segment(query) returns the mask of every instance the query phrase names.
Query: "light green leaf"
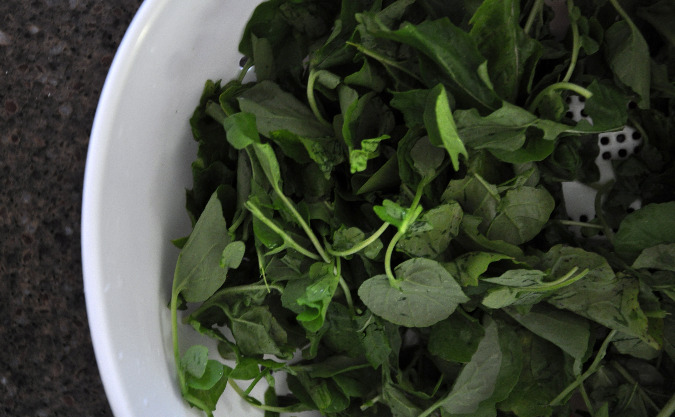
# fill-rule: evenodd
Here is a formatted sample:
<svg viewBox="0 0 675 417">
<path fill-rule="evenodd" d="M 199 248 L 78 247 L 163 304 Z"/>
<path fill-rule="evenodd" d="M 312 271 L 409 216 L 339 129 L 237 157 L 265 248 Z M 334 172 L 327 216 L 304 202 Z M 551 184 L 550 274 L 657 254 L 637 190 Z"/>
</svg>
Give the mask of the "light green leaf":
<svg viewBox="0 0 675 417">
<path fill-rule="evenodd" d="M 468 160 L 469 156 L 465 148 L 463 143 L 458 134 L 448 100 L 447 92 L 442 84 L 439 84 L 433 88 L 427 97 L 423 115 L 424 125 L 427 130 L 430 142 L 437 147 L 444 147 L 448 153 L 455 171 L 459 171 L 459 155 L 463 155 Z"/>
</svg>

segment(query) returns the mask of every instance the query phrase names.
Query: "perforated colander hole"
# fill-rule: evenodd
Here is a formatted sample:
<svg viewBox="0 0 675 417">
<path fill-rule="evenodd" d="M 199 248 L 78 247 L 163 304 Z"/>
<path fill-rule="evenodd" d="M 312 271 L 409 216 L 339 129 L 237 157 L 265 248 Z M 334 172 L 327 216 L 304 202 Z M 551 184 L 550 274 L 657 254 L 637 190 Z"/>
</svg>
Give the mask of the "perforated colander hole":
<svg viewBox="0 0 675 417">
<path fill-rule="evenodd" d="M 611 152 L 603 152 L 602 154 L 602 158 L 605 160 L 610 160 L 612 157 Z"/>
<path fill-rule="evenodd" d="M 580 215 L 579 220 L 579 221 L 583 222 L 587 222 L 589 221 L 589 217 L 588 216 L 584 214 L 585 215 Z"/>
<path fill-rule="evenodd" d="M 617 142 L 621 143 L 625 142 L 626 138 L 626 135 L 622 133 L 620 134 L 618 134 L 616 140 L 617 138 Z"/>
<path fill-rule="evenodd" d="M 639 139 L 640 141 L 642 136 L 641 133 L 639 131 L 634 131 L 631 136 L 633 140 L 639 141 Z"/>
<path fill-rule="evenodd" d="M 622 148 L 618 152 L 618 156 L 621 158 L 626 158 L 628 156 L 628 152 L 627 150 Z"/>
<path fill-rule="evenodd" d="M 248 57 L 246 56 L 242 56 L 239 61 L 239 67 L 242 68 L 245 66 L 248 61 Z"/>
<path fill-rule="evenodd" d="M 634 212 L 635 210 L 636 209 L 632 207 L 628 207 L 626 210 L 627 213 L 629 214 Z"/>
<path fill-rule="evenodd" d="M 601 136 L 600 139 L 600 144 L 605 146 L 609 144 L 610 142 L 610 138 L 607 136 Z"/>
<path fill-rule="evenodd" d="M 586 112 L 585 108 L 580 111 L 581 116 L 586 117 L 588 117 L 588 113 Z"/>
</svg>

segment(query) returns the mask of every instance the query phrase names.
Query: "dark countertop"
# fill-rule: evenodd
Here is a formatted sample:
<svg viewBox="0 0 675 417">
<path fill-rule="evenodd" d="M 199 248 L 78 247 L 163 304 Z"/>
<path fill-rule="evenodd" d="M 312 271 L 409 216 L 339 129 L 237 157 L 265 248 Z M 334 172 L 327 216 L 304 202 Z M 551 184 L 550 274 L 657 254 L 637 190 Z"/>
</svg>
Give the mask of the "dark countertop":
<svg viewBox="0 0 675 417">
<path fill-rule="evenodd" d="M 99 0 L 2 0 L 0 4 L 0 416 L 111 416 L 94 357 L 87 320 L 83 290 L 80 248 L 80 216 L 84 168 L 90 131 L 99 95 L 116 49 L 141 0 L 118 0 L 111 2 Z"/>
</svg>

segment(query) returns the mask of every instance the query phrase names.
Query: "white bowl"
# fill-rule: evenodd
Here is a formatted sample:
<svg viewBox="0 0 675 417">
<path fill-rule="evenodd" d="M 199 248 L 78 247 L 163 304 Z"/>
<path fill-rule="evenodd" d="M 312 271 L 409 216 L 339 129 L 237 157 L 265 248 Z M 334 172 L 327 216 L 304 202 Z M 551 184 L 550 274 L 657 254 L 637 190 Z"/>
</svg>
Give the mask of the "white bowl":
<svg viewBox="0 0 675 417">
<path fill-rule="evenodd" d="M 197 104 L 206 79 L 228 79 L 237 75 L 241 56 L 237 49 L 242 30 L 257 2 L 246 0 L 147 0 L 141 6 L 117 52 L 101 96 L 93 127 L 86 166 L 82 219 L 82 251 L 85 295 L 92 338 L 100 373 L 113 413 L 119 417 L 176 416 L 198 416 L 203 414 L 185 404 L 177 387 L 171 344 L 169 301 L 177 251 L 169 240 L 189 234 L 190 224 L 184 208 L 185 189 L 191 187 L 190 163 L 196 157 L 196 149 L 191 138 L 188 120 Z M 219 404 L 216 416 L 263 415 L 252 410 L 231 393 Z"/>
</svg>

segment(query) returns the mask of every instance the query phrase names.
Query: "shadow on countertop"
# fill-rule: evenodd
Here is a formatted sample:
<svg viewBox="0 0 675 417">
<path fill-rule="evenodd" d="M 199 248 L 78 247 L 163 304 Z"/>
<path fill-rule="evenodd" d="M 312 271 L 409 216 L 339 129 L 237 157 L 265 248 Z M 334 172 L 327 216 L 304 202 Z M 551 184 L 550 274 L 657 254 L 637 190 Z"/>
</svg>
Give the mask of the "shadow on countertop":
<svg viewBox="0 0 675 417">
<path fill-rule="evenodd" d="M 141 0 L 119 0 L 112 2 L 96 0 L 3 0 L 0 4 L 0 416 L 111 416 L 94 357 L 87 320 L 83 290 L 80 250 L 80 216 L 84 168 L 90 131 L 100 92 L 117 47 Z"/>
</svg>

